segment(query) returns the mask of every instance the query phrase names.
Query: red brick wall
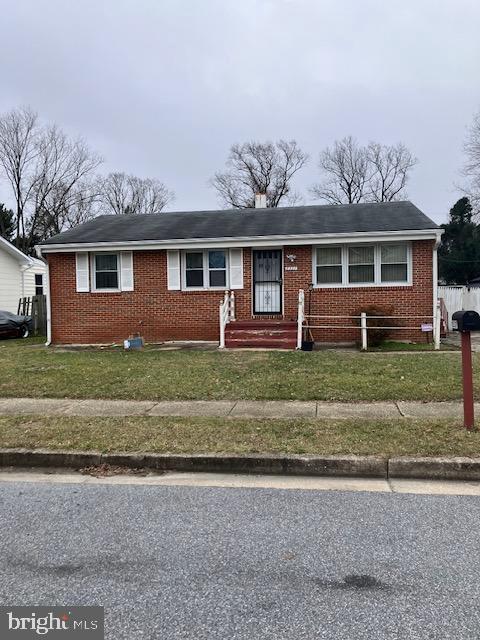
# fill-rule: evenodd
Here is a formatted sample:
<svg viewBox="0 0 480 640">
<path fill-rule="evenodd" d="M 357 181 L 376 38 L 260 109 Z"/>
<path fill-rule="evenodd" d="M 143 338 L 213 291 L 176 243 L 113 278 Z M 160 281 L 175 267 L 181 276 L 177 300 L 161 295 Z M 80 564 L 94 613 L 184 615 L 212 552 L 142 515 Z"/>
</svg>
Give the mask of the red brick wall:
<svg viewBox="0 0 480 640">
<path fill-rule="evenodd" d="M 52 341 L 59 344 L 119 342 L 138 330 L 148 341 L 176 340 L 218 340 L 218 308 L 223 294 L 219 291 L 191 292 L 167 291 L 166 252 L 162 250 L 133 252 L 134 268 L 134 291 L 113 293 L 76 293 L 75 253 L 58 253 L 48 255 L 50 272 L 52 320 Z M 413 287 L 379 287 L 343 289 L 316 289 L 312 295 L 312 314 L 351 314 L 360 306 L 366 304 L 394 304 L 399 314 L 432 315 L 432 241 L 413 242 Z M 296 320 L 298 288 L 307 289 L 312 277 L 312 261 L 311 246 L 297 247 L 285 247 L 284 254 L 295 254 L 298 271 L 284 271 L 284 318 Z M 251 250 L 247 248 L 244 252 L 244 289 L 235 291 L 237 319 L 250 319 L 252 315 Z M 316 339 L 326 341 L 352 340 L 358 337 L 358 330 L 317 331 Z M 398 337 L 420 338 L 419 332 Z M 292 264 L 284 257 L 285 265 Z"/>
<path fill-rule="evenodd" d="M 433 241 L 413 241 L 412 246 L 412 286 L 332 288 L 314 289 L 311 295 L 311 315 L 353 315 L 363 306 L 373 304 L 385 306 L 393 306 L 395 315 L 419 315 L 433 316 L 433 278 L 432 261 Z M 285 318 L 296 318 L 298 289 L 305 288 L 306 313 L 308 313 L 308 286 L 312 277 L 312 254 L 311 247 L 285 247 L 284 254 L 295 254 L 298 272 L 284 271 L 285 301 Z M 359 340 L 359 329 L 319 329 L 314 331 L 315 340 L 326 342 L 338 342 Z M 396 330 L 391 332 L 392 338 L 420 341 L 427 339 L 419 330 L 402 331 Z M 312 320 L 313 324 L 332 324 L 348 326 L 353 323 L 351 319 L 319 320 Z M 432 322 L 431 318 L 402 321 L 397 321 L 397 326 L 420 326 L 422 322 Z"/>
</svg>

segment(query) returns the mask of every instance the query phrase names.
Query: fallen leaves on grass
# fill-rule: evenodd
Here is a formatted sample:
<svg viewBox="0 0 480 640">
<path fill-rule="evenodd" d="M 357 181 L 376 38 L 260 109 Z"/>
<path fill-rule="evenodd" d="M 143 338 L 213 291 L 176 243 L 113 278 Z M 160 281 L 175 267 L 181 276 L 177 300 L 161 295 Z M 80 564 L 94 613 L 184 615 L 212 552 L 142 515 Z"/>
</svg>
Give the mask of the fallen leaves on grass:
<svg viewBox="0 0 480 640">
<path fill-rule="evenodd" d="M 88 475 L 99 478 L 100 477 L 109 477 L 117 475 L 133 475 L 144 476 L 148 473 L 145 469 L 137 468 L 132 468 L 124 466 L 114 465 L 103 463 L 103 464 L 84 467 L 79 470 L 82 475 Z"/>
</svg>

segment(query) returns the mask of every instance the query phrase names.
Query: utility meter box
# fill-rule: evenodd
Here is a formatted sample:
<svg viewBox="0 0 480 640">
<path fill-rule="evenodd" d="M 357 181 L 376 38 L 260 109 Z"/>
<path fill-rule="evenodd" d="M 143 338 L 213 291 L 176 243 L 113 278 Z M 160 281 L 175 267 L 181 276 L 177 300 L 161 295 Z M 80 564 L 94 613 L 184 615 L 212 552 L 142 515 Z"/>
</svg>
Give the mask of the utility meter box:
<svg viewBox="0 0 480 640">
<path fill-rule="evenodd" d="M 461 332 L 480 331 L 480 315 L 476 311 L 470 310 L 461 310 L 453 313 L 452 318 L 452 329 Z"/>
</svg>

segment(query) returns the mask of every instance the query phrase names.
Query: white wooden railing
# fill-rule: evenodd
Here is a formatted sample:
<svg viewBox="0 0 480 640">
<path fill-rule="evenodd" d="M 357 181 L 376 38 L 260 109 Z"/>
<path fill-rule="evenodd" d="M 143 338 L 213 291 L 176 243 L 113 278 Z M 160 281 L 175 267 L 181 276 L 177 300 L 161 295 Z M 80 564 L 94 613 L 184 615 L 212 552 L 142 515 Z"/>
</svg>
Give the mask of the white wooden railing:
<svg viewBox="0 0 480 640">
<path fill-rule="evenodd" d="M 234 291 L 225 291 L 224 298 L 220 303 L 219 310 L 220 335 L 219 348 L 225 348 L 225 328 L 228 323 L 235 320 L 235 296 Z"/>
<path fill-rule="evenodd" d="M 336 324 L 326 323 L 332 320 L 351 320 L 359 322 L 359 327 L 361 334 L 361 338 L 362 350 L 366 351 L 368 348 L 368 329 L 401 330 L 416 330 L 423 331 L 422 326 L 430 326 L 433 338 L 435 351 L 440 349 L 441 317 L 440 301 L 438 301 L 433 316 L 412 316 L 369 316 L 363 311 L 359 316 L 337 315 L 305 315 L 305 297 L 304 290 L 300 289 L 298 296 L 297 331 L 297 349 L 301 349 L 302 345 L 302 336 L 304 328 L 313 329 L 350 329 L 355 328 L 355 323 L 348 325 L 344 322 L 341 324 Z M 385 320 L 385 326 L 368 327 L 367 319 Z M 397 325 L 387 320 L 423 321 L 416 325 L 408 323 L 408 325 Z M 319 320 L 319 324 L 311 323 Z"/>
</svg>

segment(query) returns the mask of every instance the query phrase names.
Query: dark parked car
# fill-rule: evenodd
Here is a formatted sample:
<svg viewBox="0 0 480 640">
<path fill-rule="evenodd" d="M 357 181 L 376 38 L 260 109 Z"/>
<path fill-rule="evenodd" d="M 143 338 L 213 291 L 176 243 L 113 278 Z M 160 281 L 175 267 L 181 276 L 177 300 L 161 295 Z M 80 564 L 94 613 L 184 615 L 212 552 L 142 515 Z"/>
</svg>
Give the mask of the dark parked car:
<svg viewBox="0 0 480 640">
<path fill-rule="evenodd" d="M 32 333 L 32 318 L 29 316 L 22 316 L 11 313 L 7 311 L 0 311 L 0 338 L 19 338 L 17 337 L 26 338 Z"/>
</svg>

